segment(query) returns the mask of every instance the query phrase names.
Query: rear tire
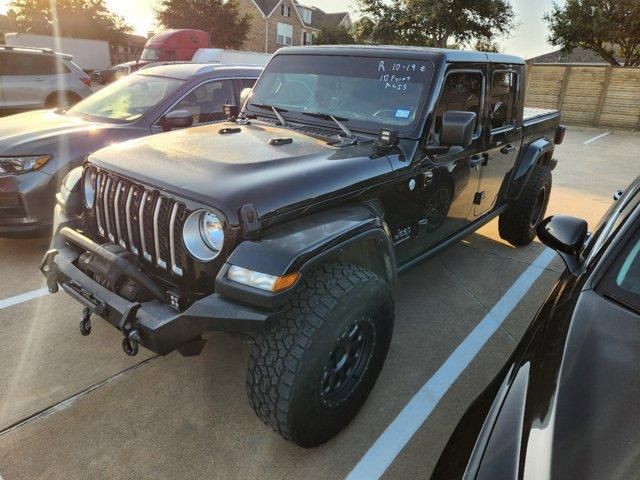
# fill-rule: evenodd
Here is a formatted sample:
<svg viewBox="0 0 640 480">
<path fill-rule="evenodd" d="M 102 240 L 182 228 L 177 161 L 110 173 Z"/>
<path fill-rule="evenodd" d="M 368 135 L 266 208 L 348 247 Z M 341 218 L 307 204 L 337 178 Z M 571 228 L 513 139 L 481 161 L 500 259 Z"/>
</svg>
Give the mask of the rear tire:
<svg viewBox="0 0 640 480">
<path fill-rule="evenodd" d="M 331 263 L 320 267 L 304 278 L 273 327 L 258 338 L 252 350 L 247 375 L 247 391 L 250 402 L 257 415 L 284 438 L 306 448 L 317 446 L 331 439 L 352 420 L 366 400 L 375 383 L 385 361 L 392 335 L 394 315 L 393 301 L 389 287 L 380 277 L 358 266 Z"/>
<path fill-rule="evenodd" d="M 548 205 L 552 184 L 552 177 L 550 168 L 545 165 L 538 164 L 534 169 L 524 187 L 519 199 L 509 205 L 508 209 L 499 216 L 499 233 L 501 238 L 518 247 L 530 244 L 536 236 L 536 227 L 544 217 Z"/>
</svg>

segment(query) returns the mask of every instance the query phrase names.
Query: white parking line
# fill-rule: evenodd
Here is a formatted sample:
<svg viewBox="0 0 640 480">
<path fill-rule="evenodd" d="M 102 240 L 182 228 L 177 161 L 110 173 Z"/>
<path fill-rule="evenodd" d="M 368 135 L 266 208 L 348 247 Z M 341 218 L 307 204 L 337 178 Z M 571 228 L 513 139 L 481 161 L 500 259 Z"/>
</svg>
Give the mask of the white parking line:
<svg viewBox="0 0 640 480">
<path fill-rule="evenodd" d="M 0 309 L 8 308 L 31 300 L 42 297 L 49 294 L 48 288 L 43 288 L 36 290 L 2 300 L 0 300 Z"/>
<path fill-rule="evenodd" d="M 470 364 L 516 306 L 555 257 L 555 252 L 547 249 L 528 267 L 483 319 L 455 350 L 438 370 L 420 389 L 381 435 L 349 474 L 346 480 L 370 480 L 380 478 L 416 432 L 428 418 L 436 406 L 456 380 Z"/>
<path fill-rule="evenodd" d="M 610 135 L 613 133 L 611 132 L 606 132 L 604 133 L 599 135 L 588 140 L 583 143 L 583 145 L 588 145 L 595 142 L 600 139 Z"/>
</svg>

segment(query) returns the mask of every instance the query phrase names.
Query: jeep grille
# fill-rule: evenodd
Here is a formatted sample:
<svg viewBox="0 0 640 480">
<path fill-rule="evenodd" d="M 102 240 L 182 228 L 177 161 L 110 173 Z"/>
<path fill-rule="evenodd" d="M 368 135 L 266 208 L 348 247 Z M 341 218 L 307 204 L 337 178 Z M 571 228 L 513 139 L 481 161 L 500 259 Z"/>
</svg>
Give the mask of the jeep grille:
<svg viewBox="0 0 640 480">
<path fill-rule="evenodd" d="M 179 277 L 184 275 L 187 264 L 181 238 L 183 225 L 190 213 L 185 204 L 142 185 L 106 171 L 88 167 L 97 171 L 96 196 L 93 212 L 96 233 L 105 241 L 119 244 L 158 269 Z"/>
</svg>

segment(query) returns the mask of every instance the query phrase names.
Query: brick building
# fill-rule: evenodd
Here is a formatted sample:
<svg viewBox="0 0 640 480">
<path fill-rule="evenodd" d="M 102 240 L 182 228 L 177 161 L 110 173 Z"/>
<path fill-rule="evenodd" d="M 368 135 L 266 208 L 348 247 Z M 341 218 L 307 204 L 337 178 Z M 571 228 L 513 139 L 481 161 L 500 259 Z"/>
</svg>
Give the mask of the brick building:
<svg viewBox="0 0 640 480">
<path fill-rule="evenodd" d="M 126 39 L 124 44 L 111 44 L 111 60 L 113 65 L 131 61 L 138 60 L 140 57 L 147 41 L 147 38 L 138 35 L 126 34 Z"/>
<path fill-rule="evenodd" d="M 303 5 L 294 0 L 236 0 L 240 12 L 250 14 L 251 18 L 249 30 L 244 45 L 244 50 L 272 53 L 284 46 L 297 46 L 313 44 L 314 37 L 326 26 L 340 25 L 350 29 L 352 24 L 349 12 L 327 13 L 316 7 Z"/>
</svg>

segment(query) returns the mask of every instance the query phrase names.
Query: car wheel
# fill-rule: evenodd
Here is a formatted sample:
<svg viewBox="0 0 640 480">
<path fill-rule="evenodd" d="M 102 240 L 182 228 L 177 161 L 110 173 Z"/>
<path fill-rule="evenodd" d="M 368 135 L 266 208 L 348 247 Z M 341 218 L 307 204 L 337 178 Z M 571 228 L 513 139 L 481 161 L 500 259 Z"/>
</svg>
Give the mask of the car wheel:
<svg viewBox="0 0 640 480">
<path fill-rule="evenodd" d="M 515 246 L 525 246 L 532 242 L 536 234 L 536 227 L 544 217 L 549 201 L 552 184 L 552 175 L 549 166 L 539 164 L 535 167 L 518 200 L 509 205 L 508 209 L 499 216 L 499 232 L 502 239 L 506 240 Z"/>
<path fill-rule="evenodd" d="M 306 448 L 314 447 L 329 440 L 347 425 L 363 405 L 375 383 L 385 360 L 393 332 L 394 307 L 390 289 L 386 282 L 373 273 L 358 266 L 332 263 L 322 266 L 303 279 L 285 307 L 276 324 L 258 338 L 251 352 L 246 384 L 249 400 L 258 416 L 284 438 Z"/>
</svg>

